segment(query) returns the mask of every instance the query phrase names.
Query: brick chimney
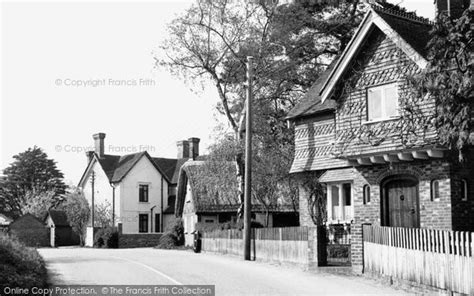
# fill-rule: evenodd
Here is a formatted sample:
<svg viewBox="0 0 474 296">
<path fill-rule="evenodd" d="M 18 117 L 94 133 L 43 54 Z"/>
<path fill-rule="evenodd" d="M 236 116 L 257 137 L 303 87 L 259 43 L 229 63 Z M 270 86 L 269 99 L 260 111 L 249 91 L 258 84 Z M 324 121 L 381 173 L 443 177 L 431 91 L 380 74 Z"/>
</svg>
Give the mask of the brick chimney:
<svg viewBox="0 0 474 296">
<path fill-rule="evenodd" d="M 463 14 L 464 10 L 468 9 L 470 4 L 470 0 L 434 0 L 435 5 L 436 9 L 436 16 L 445 11 L 446 11 L 450 17 L 456 19 L 458 18 Z"/>
<path fill-rule="evenodd" d="M 104 141 L 106 134 L 104 133 L 98 133 L 93 135 L 95 149 L 94 153 L 95 152 L 99 158 L 103 158 L 104 156 Z"/>
<path fill-rule="evenodd" d="M 189 142 L 185 140 L 183 140 L 177 142 L 177 148 L 178 152 L 177 157 L 179 159 L 185 158 L 189 158 Z"/>
<path fill-rule="evenodd" d="M 189 157 L 193 159 L 193 160 L 197 158 L 198 155 L 199 157 L 199 145 L 200 139 L 198 138 L 194 138 L 194 137 L 188 139 L 189 145 Z"/>
</svg>

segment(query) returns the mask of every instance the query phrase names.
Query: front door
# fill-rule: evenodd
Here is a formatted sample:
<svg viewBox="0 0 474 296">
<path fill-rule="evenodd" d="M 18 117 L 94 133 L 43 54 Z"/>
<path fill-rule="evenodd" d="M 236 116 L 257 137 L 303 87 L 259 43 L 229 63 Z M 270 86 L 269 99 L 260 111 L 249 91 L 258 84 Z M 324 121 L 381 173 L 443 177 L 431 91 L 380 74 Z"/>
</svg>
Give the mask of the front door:
<svg viewBox="0 0 474 296">
<path fill-rule="evenodd" d="M 397 178 L 386 182 L 384 186 L 385 222 L 386 226 L 399 227 L 406 227 L 413 228 L 419 227 L 419 218 L 418 195 L 418 183 L 416 180 L 409 178 Z"/>
</svg>

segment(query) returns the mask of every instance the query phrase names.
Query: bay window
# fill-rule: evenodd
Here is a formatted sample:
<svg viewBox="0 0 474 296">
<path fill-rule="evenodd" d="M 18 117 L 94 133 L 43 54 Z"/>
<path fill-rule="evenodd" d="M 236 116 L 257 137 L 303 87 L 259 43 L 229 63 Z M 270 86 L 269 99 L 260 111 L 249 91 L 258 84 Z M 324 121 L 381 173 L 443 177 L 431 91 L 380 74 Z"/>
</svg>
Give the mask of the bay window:
<svg viewBox="0 0 474 296">
<path fill-rule="evenodd" d="M 333 183 L 328 185 L 327 196 L 327 207 L 328 223 L 333 223 L 350 222 L 353 218 L 353 204 L 352 183 Z"/>
</svg>

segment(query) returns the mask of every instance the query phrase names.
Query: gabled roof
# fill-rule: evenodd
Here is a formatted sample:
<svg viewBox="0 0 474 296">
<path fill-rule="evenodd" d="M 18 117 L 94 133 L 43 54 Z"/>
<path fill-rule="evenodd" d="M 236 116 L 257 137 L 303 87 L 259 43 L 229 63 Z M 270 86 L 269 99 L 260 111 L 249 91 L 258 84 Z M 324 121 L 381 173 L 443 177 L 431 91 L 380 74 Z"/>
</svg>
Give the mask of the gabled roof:
<svg viewBox="0 0 474 296">
<path fill-rule="evenodd" d="M 381 18 L 396 32 L 414 49 L 424 58 L 428 61 L 428 50 L 427 45 L 430 40 L 430 32 L 433 27 L 432 23 L 422 18 L 416 17 L 408 18 L 403 16 L 396 12 L 389 9 L 380 9 L 373 7 L 379 17 Z"/>
<path fill-rule="evenodd" d="M 70 226 L 66 213 L 64 211 L 54 210 L 49 210 L 48 213 L 52 220 L 55 226 Z"/>
<path fill-rule="evenodd" d="M 289 119 L 322 113 L 325 112 L 331 112 L 335 110 L 336 104 L 334 100 L 327 100 L 324 102 L 322 102 L 319 92 L 335 65 L 337 59 L 335 59 L 328 67 L 318 78 L 303 97 L 296 105 L 293 109 L 292 108 L 285 119 Z"/>
<path fill-rule="evenodd" d="M 428 21 L 413 14 L 372 6 L 365 16 L 359 27 L 339 58 L 335 66 L 322 86 L 319 93 L 321 97 L 322 103 L 329 99 L 339 81 L 343 76 L 352 61 L 357 55 L 364 44 L 368 37 L 375 27 L 379 29 L 389 38 L 411 59 L 423 70 L 427 65 L 427 51 L 426 46 L 429 40 L 429 32 L 433 25 Z"/>
<path fill-rule="evenodd" d="M 154 166 L 164 177 L 170 184 L 177 184 L 177 181 L 180 167 L 189 159 L 186 159 L 152 158 L 147 151 L 136 153 L 121 156 L 115 155 L 109 155 L 107 154 L 100 158 L 94 152 L 94 155 L 80 180 L 79 184 L 81 184 L 91 166 L 91 164 L 97 161 L 100 165 L 107 177 L 110 183 L 117 183 L 122 181 L 122 180 L 128 173 L 139 161 L 143 157 L 148 158 Z"/>
<path fill-rule="evenodd" d="M 411 13 L 406 13 L 377 6 L 372 6 L 365 16 L 350 42 L 341 55 L 335 58 L 325 71 L 321 74 L 297 105 L 288 113 L 287 119 L 291 119 L 333 111 L 336 106 L 335 101 L 329 98 L 333 87 L 337 84 L 337 80 L 342 77 L 346 67 L 350 64 L 350 60 L 355 57 L 364 42 L 375 26 L 394 41 L 394 43 L 398 46 L 422 68 L 426 65 L 428 57 L 428 52 L 427 45 L 430 39 L 429 33 L 432 28 L 432 23 Z"/>
</svg>

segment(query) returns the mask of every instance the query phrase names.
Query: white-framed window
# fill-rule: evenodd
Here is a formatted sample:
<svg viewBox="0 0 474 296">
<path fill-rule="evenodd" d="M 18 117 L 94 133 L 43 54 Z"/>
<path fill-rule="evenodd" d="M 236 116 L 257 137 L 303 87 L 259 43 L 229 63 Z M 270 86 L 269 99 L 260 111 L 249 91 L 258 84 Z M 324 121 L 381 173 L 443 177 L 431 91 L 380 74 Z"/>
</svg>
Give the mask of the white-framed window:
<svg viewBox="0 0 474 296">
<path fill-rule="evenodd" d="M 434 201 L 439 199 L 440 197 L 440 180 L 439 180 L 436 179 L 431 181 L 431 200 Z"/>
<path fill-rule="evenodd" d="M 139 184 L 139 202 L 148 202 L 149 200 L 149 185 L 147 184 Z"/>
<path fill-rule="evenodd" d="M 369 204 L 370 202 L 370 186 L 371 185 L 368 184 L 364 185 L 363 190 L 363 204 L 366 205 L 364 204 Z"/>
<path fill-rule="evenodd" d="M 349 182 L 344 182 L 340 183 L 332 183 L 328 184 L 327 193 L 327 209 L 328 223 L 335 223 L 350 222 L 353 218 L 353 201 L 352 184 Z"/>
<path fill-rule="evenodd" d="M 468 183 L 466 179 L 462 179 L 461 182 L 461 197 L 463 201 L 467 201 L 468 199 L 468 193 L 469 195 L 468 188 Z"/>
<path fill-rule="evenodd" d="M 375 121 L 386 120 L 398 117 L 399 113 L 398 108 L 398 91 L 396 83 L 392 83 L 379 86 L 373 87 L 367 89 L 367 121 Z"/>
</svg>

